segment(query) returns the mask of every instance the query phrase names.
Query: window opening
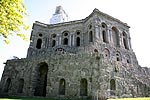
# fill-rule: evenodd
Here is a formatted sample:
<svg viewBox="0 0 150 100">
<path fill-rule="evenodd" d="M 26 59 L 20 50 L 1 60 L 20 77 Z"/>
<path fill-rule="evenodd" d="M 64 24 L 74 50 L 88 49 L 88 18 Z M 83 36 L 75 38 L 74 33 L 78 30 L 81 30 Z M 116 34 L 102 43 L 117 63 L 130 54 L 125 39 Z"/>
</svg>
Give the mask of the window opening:
<svg viewBox="0 0 150 100">
<path fill-rule="evenodd" d="M 43 40 L 39 39 L 37 41 L 36 47 L 37 49 L 41 49 L 42 41 Z"/>
<path fill-rule="evenodd" d="M 64 38 L 64 42 L 63 43 L 64 45 L 68 45 L 68 39 L 66 38 Z"/>
<path fill-rule="evenodd" d="M 89 42 L 93 42 L 93 35 L 92 31 L 90 31 L 89 36 Z"/>
<path fill-rule="evenodd" d="M 52 46 L 53 48 L 56 44 L 56 41 L 54 40 L 52 40 Z"/>
<path fill-rule="evenodd" d="M 76 40 L 77 44 L 76 42 L 77 46 L 80 46 L 80 38 L 78 36 Z"/>
</svg>

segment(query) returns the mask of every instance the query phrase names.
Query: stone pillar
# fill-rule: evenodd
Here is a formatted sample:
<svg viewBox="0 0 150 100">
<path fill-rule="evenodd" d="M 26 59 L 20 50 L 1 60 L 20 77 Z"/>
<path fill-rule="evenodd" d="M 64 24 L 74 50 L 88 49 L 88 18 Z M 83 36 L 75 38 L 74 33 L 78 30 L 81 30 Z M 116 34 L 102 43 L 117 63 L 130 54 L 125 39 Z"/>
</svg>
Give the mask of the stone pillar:
<svg viewBox="0 0 150 100">
<path fill-rule="evenodd" d="M 126 38 L 128 39 L 128 43 L 129 49 L 130 51 L 132 49 L 131 42 L 131 38 L 129 37 L 130 38 Z"/>
<path fill-rule="evenodd" d="M 56 34 L 56 46 L 60 45 L 59 44 L 59 36 L 60 35 Z"/>
<path fill-rule="evenodd" d="M 109 44 L 111 40 L 110 30 L 109 26 L 107 29 L 107 38 Z"/>
<path fill-rule="evenodd" d="M 58 45 L 61 45 L 62 39 L 61 35 L 58 35 Z"/>
<path fill-rule="evenodd" d="M 112 31 L 111 27 L 108 27 L 109 35 L 109 43 L 113 45 L 113 42 Z"/>
<path fill-rule="evenodd" d="M 95 35 L 96 39 L 97 39 L 101 38 L 99 36 L 99 27 L 97 25 L 95 28 Z"/>
<path fill-rule="evenodd" d="M 75 36 L 76 35 L 72 34 L 72 46 L 75 46 Z"/>
<path fill-rule="evenodd" d="M 103 41 L 102 36 L 102 29 L 103 28 L 99 27 L 99 37 L 100 41 Z"/>
<path fill-rule="evenodd" d="M 124 47 L 122 43 L 122 41 L 121 30 L 118 29 L 119 42 L 119 46 L 122 47 Z"/>
<path fill-rule="evenodd" d="M 70 33 L 69 37 L 68 41 L 69 39 L 69 44 L 67 45 L 72 46 L 72 40 L 71 35 Z"/>
</svg>

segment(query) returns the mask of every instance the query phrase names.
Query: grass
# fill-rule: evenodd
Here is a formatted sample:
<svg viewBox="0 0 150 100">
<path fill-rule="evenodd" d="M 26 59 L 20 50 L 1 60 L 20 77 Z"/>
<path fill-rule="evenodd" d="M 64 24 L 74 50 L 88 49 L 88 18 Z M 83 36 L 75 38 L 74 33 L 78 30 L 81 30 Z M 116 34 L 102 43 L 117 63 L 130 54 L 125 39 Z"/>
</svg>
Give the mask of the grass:
<svg viewBox="0 0 150 100">
<path fill-rule="evenodd" d="M 39 98 L 25 97 L 3 97 L 5 98 L 0 98 L 0 100 L 90 100 L 88 99 L 61 99 L 47 98 Z"/>
<path fill-rule="evenodd" d="M 35 98 L 29 97 L 31 98 L 27 97 L 3 97 L 5 98 L 0 98 L 0 100 L 90 100 L 88 99 L 59 99 L 45 98 Z M 127 98 L 113 99 L 106 99 L 109 100 L 150 100 L 150 97 L 145 97 L 147 98 Z"/>
<path fill-rule="evenodd" d="M 144 98 L 126 98 L 114 99 L 106 99 L 109 100 L 150 100 L 150 97 L 146 97 Z"/>
</svg>

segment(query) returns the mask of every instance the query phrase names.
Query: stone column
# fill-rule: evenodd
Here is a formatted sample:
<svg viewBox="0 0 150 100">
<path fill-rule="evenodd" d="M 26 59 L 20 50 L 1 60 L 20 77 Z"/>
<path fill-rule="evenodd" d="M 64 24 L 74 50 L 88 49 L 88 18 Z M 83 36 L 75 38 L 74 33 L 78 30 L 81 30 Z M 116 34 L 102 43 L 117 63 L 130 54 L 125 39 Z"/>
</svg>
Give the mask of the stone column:
<svg viewBox="0 0 150 100">
<path fill-rule="evenodd" d="M 75 46 L 75 34 L 72 34 L 72 46 Z"/>
<path fill-rule="evenodd" d="M 61 45 L 62 39 L 61 35 L 58 35 L 58 45 Z"/>
<path fill-rule="evenodd" d="M 128 41 L 129 51 L 131 49 L 132 50 L 131 42 L 131 38 L 130 37 L 126 39 L 128 39 Z"/>
<path fill-rule="evenodd" d="M 95 28 L 95 33 L 96 39 L 97 39 L 101 38 L 99 36 L 99 29 L 97 25 Z"/>
<path fill-rule="evenodd" d="M 110 33 L 110 30 L 111 29 L 107 28 L 107 40 L 109 44 L 110 42 L 110 35 L 111 37 Z"/>
<path fill-rule="evenodd" d="M 102 36 L 102 29 L 100 25 L 99 30 L 99 37 L 100 41 L 103 41 Z"/>
<path fill-rule="evenodd" d="M 109 35 L 109 43 L 113 45 L 113 42 L 112 31 L 111 27 L 108 27 Z"/>
<path fill-rule="evenodd" d="M 71 43 L 72 39 L 71 37 L 72 33 L 71 35 L 70 33 L 69 37 L 68 41 L 69 39 L 69 44 L 67 45 L 72 46 L 72 41 Z"/>
<path fill-rule="evenodd" d="M 121 30 L 118 29 L 119 42 L 119 46 L 122 47 L 124 47 L 122 41 Z"/>
</svg>

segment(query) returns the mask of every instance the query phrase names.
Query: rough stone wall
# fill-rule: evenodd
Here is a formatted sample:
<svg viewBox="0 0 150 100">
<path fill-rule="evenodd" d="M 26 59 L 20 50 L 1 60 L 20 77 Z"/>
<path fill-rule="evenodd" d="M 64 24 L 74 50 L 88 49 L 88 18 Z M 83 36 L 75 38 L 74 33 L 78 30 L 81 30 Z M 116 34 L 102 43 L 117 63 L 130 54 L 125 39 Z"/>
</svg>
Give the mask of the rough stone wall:
<svg viewBox="0 0 150 100">
<path fill-rule="evenodd" d="M 148 68 L 139 66 L 137 61 L 136 56 L 133 51 L 131 46 L 130 39 L 129 26 L 122 22 L 114 18 L 95 9 L 91 15 L 86 18 L 82 20 L 56 24 L 54 25 L 49 25 L 38 22 L 33 23 L 33 29 L 31 33 L 31 42 L 27 54 L 27 58 L 22 59 L 18 59 L 8 60 L 5 67 L 0 84 L 0 95 L 36 96 L 52 97 L 59 98 L 57 97 L 72 98 L 91 97 L 96 98 L 107 97 L 105 98 L 126 97 L 133 97 L 150 96 L 150 69 Z M 77 42 L 77 37 L 80 37 L 80 42 Z M 115 31 L 118 36 L 113 35 Z M 64 42 L 66 37 L 68 42 Z M 20 80 L 23 80 L 22 86 Z"/>
</svg>

